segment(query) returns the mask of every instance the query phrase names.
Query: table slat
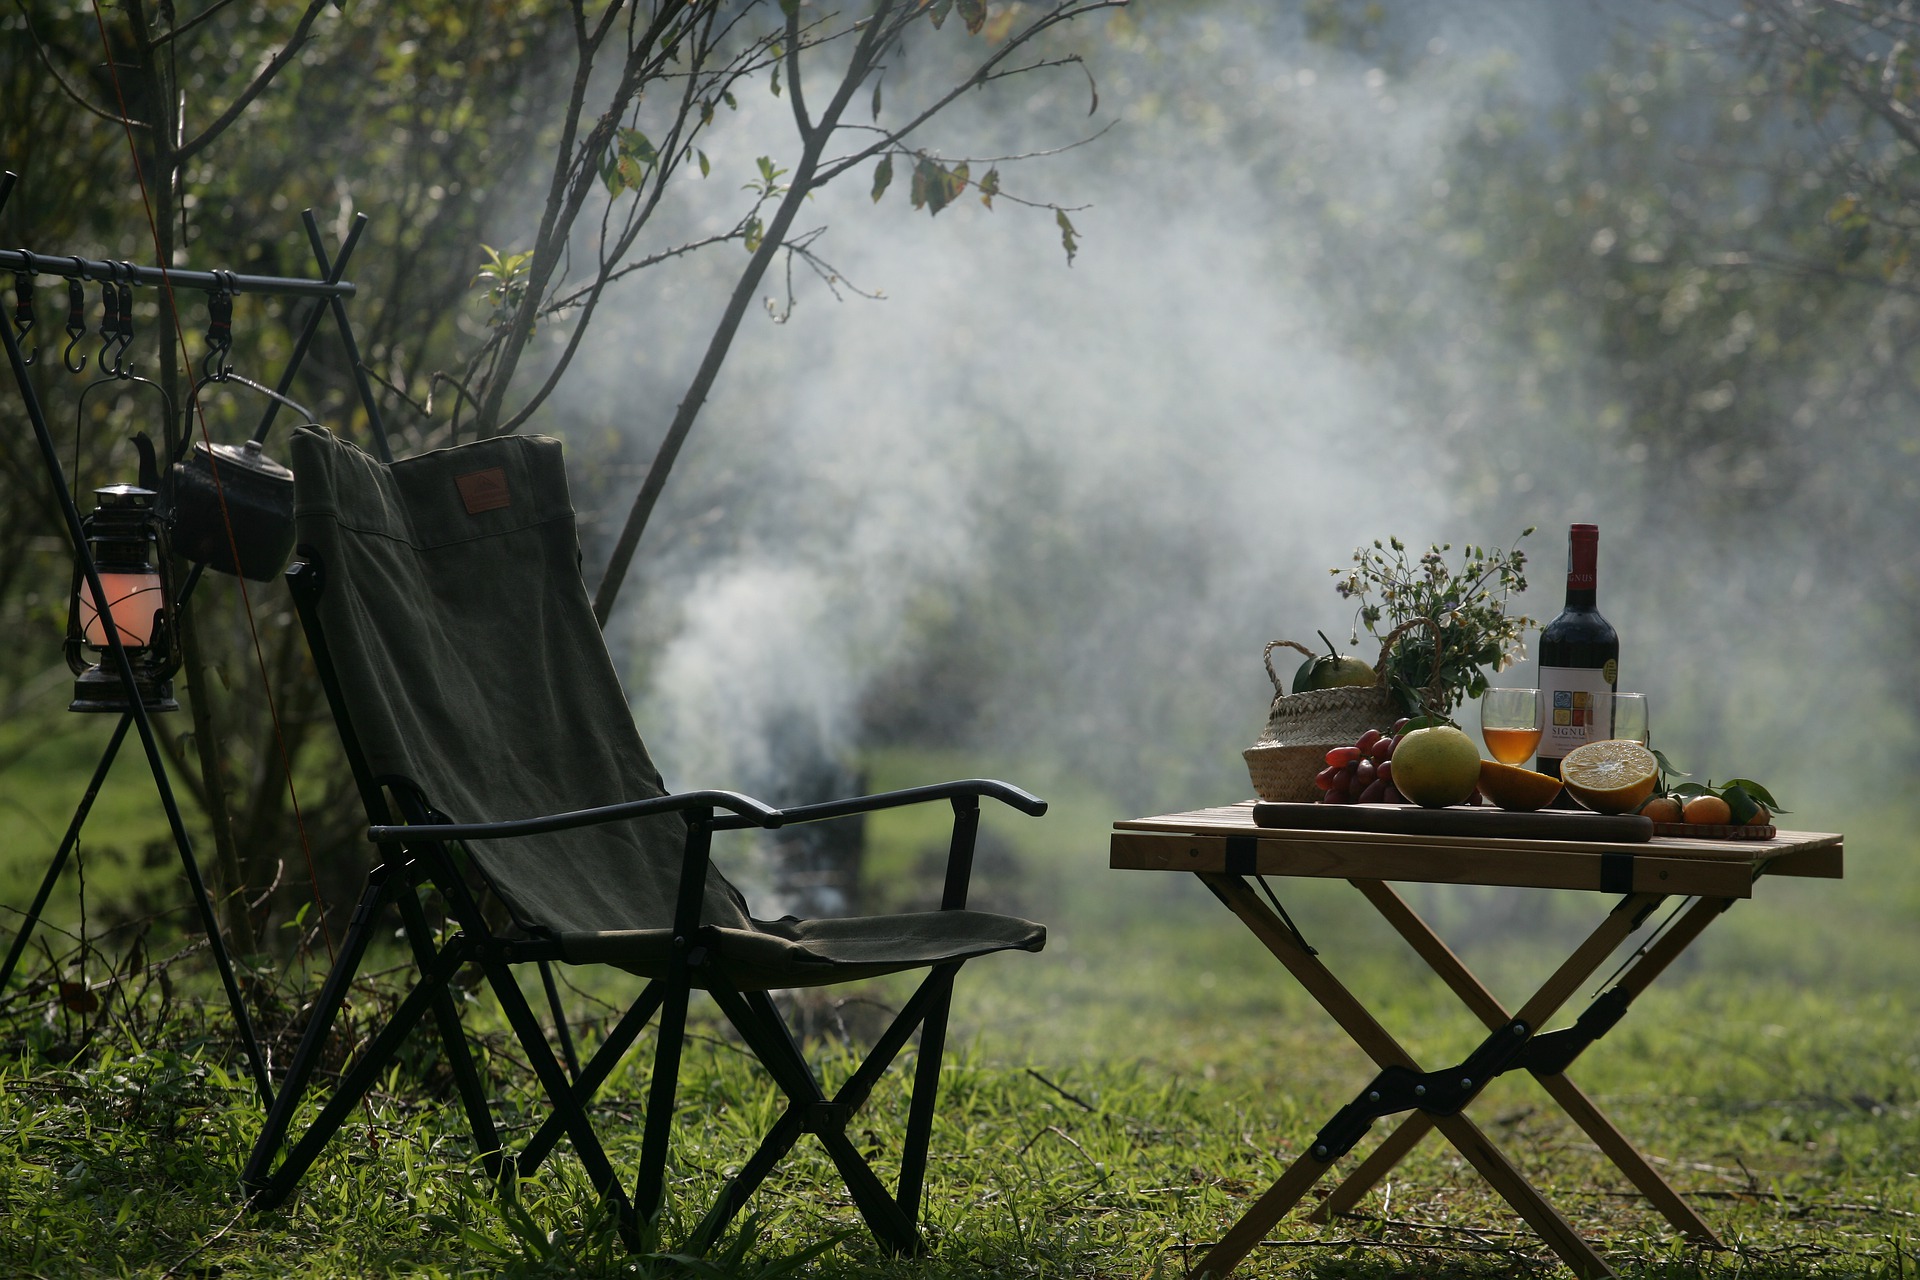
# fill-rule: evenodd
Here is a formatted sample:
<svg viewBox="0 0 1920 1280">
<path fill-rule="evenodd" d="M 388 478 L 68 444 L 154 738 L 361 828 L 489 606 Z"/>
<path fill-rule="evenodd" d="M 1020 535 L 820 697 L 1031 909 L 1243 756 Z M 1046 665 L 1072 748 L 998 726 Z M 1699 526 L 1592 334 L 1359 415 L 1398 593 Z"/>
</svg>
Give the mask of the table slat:
<svg viewBox="0 0 1920 1280">
<path fill-rule="evenodd" d="M 1429 846 L 1317 838 L 1319 833 L 1289 833 L 1289 839 L 1255 838 L 1251 867 L 1229 867 L 1228 841 L 1244 838 L 1217 834 L 1119 831 L 1111 837 L 1110 866 L 1115 869 L 1214 872 L 1237 870 L 1263 875 L 1509 886 L 1613 892 L 1621 891 L 1751 898 L 1753 871 L 1747 863 L 1674 857 L 1649 857 L 1635 851 L 1645 847 L 1548 849 L 1489 847 L 1482 841 L 1438 855 Z M 1632 878 L 1624 884 L 1615 880 L 1623 864 Z M 1609 855 L 1631 861 L 1610 864 Z"/>
<path fill-rule="evenodd" d="M 1768 841 L 1721 841 L 1664 837 L 1615 845 L 1590 841 L 1261 828 L 1253 822 L 1251 801 L 1233 805 L 1117 822 L 1112 837 L 1110 864 L 1115 869 L 1254 872 L 1271 875 L 1592 890 L 1672 893 L 1747 898 L 1756 874 L 1841 878 L 1845 872 L 1842 838 L 1839 834 L 1783 831 Z M 1237 854 L 1229 863 L 1229 840 Z"/>
</svg>

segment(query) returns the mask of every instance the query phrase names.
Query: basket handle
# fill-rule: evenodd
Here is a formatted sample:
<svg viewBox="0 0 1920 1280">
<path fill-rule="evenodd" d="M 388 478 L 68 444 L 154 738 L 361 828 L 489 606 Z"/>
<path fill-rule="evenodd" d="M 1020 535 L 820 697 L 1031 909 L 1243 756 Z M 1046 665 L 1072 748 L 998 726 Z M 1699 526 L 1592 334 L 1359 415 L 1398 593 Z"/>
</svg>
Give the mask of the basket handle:
<svg viewBox="0 0 1920 1280">
<path fill-rule="evenodd" d="M 1441 674 L 1444 658 L 1441 642 L 1444 632 L 1433 619 L 1417 615 L 1398 626 L 1382 640 L 1380 657 L 1375 665 L 1375 687 L 1384 688 L 1388 685 L 1387 666 L 1393 646 L 1404 634 L 1417 627 L 1424 627 L 1432 633 L 1435 645 L 1434 666 L 1427 685 L 1421 692 L 1422 707 L 1431 707 L 1437 702 L 1441 686 Z M 1291 640 L 1274 640 L 1267 643 L 1263 651 L 1263 662 L 1277 695 L 1285 696 L 1287 690 L 1275 669 L 1271 657 L 1272 650 L 1281 647 L 1291 648 L 1311 659 L 1319 656 L 1317 652 Z"/>
<path fill-rule="evenodd" d="M 1263 652 L 1263 663 L 1277 694 L 1285 695 L 1287 691 L 1280 676 L 1276 672 L 1271 659 L 1271 652 L 1278 647 L 1290 647 L 1311 659 L 1319 656 L 1317 652 L 1291 640 L 1275 640 L 1267 643 Z"/>
</svg>

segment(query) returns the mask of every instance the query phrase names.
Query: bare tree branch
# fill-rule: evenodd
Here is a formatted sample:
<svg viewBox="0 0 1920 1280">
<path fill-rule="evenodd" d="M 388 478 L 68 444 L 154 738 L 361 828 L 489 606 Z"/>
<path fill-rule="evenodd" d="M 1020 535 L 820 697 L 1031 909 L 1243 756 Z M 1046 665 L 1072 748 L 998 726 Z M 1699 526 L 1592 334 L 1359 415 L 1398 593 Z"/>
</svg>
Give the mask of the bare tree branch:
<svg viewBox="0 0 1920 1280">
<path fill-rule="evenodd" d="M 1090 0 L 1047 13 L 1010 38 L 967 77 L 922 110 L 903 126 L 890 132 L 886 138 L 845 158 L 822 172 L 818 183 L 825 185 L 849 169 L 863 163 L 892 148 L 948 107 L 967 91 L 985 84 L 995 77 L 992 73 L 1011 54 L 1050 28 L 1100 10 L 1126 7 L 1128 0 Z"/>
<path fill-rule="evenodd" d="M 43 65 L 59 89 L 81 109 L 117 127 L 147 128 L 145 122 L 125 120 L 119 115 L 93 103 L 67 80 L 53 61 L 50 52 L 34 28 L 31 12 L 27 8 L 24 0 L 16 0 L 16 6 L 20 11 L 30 40 Z"/>
<path fill-rule="evenodd" d="M 605 626 L 641 536 L 680 451 L 711 390 L 762 277 L 783 243 L 798 211 L 820 183 L 816 172 L 822 150 L 833 134 L 855 90 L 870 74 L 896 0 L 878 0 L 835 92 L 803 146 L 789 184 L 758 247 L 735 286 L 685 398 L 681 402 L 632 505 L 594 596 L 595 617 Z"/>
<path fill-rule="evenodd" d="M 219 116 L 196 136 L 175 149 L 175 162 L 183 164 L 224 132 L 273 81 L 305 44 L 313 24 L 330 0 L 310 0 L 289 40 Z"/>
<path fill-rule="evenodd" d="M 597 161 L 611 145 L 617 128 L 645 84 L 660 73 L 662 63 L 677 47 L 677 41 L 663 48 L 660 40 L 686 15 L 689 0 L 666 0 L 629 50 L 617 84 L 609 96 L 608 104 L 584 139 L 574 146 L 599 44 L 610 29 L 617 0 L 603 16 L 600 30 L 581 44 L 565 130 L 523 295 L 492 368 L 488 371 L 477 427 L 482 434 L 494 434 L 502 415 L 503 402 L 574 223 L 597 181 Z M 583 14 L 577 24 L 584 34 Z"/>
</svg>

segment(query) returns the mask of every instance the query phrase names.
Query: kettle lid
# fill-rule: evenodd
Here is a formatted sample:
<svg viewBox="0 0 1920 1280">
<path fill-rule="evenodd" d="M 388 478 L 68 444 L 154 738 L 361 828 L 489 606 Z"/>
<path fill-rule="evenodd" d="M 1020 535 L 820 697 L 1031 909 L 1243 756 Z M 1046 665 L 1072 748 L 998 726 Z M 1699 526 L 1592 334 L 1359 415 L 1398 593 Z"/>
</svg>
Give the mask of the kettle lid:
<svg viewBox="0 0 1920 1280">
<path fill-rule="evenodd" d="M 259 441 L 249 440 L 242 445 L 217 443 L 210 446 L 213 457 L 223 470 L 231 467 L 276 480 L 291 482 L 294 474 L 290 469 L 265 455 Z M 195 442 L 196 461 L 205 466 L 209 447 L 205 442 Z"/>
</svg>

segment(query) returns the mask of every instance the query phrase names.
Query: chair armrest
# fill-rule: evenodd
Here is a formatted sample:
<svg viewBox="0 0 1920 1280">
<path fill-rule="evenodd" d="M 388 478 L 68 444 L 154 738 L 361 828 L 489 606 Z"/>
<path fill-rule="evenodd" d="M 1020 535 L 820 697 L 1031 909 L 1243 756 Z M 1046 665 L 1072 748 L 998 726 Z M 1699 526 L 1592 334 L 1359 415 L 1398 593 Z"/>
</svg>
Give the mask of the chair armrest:
<svg viewBox="0 0 1920 1280">
<path fill-rule="evenodd" d="M 984 797 L 994 799 L 1030 816 L 1038 817 L 1047 813 L 1047 802 L 1011 784 L 991 779 L 970 779 L 934 784 L 777 810 L 779 821 L 775 823 L 753 821 L 744 815 L 720 818 L 713 824 L 716 830 L 740 829 L 749 826 L 782 826 L 827 820 L 931 801 Z"/>
<path fill-rule="evenodd" d="M 994 779 L 966 779 L 779 810 L 779 826 L 826 820 L 938 800 L 951 801 L 955 813 L 941 901 L 941 910 L 961 909 L 966 906 L 980 813 L 979 798 L 992 798 L 1032 817 L 1045 815 L 1048 803 L 1019 788 Z M 714 821 L 713 830 L 738 829 L 750 824 L 741 817 L 725 817 Z"/>
<path fill-rule="evenodd" d="M 368 828 L 368 840 L 375 842 L 427 835 L 442 840 L 482 840 L 516 837 L 577 828 L 650 815 L 696 809 L 726 809 L 736 816 L 726 820 L 731 826 L 777 828 L 787 821 L 780 811 L 749 797 L 731 791 L 703 790 L 532 818 L 485 823 L 436 823 L 405 825 L 375 825 Z"/>
</svg>

